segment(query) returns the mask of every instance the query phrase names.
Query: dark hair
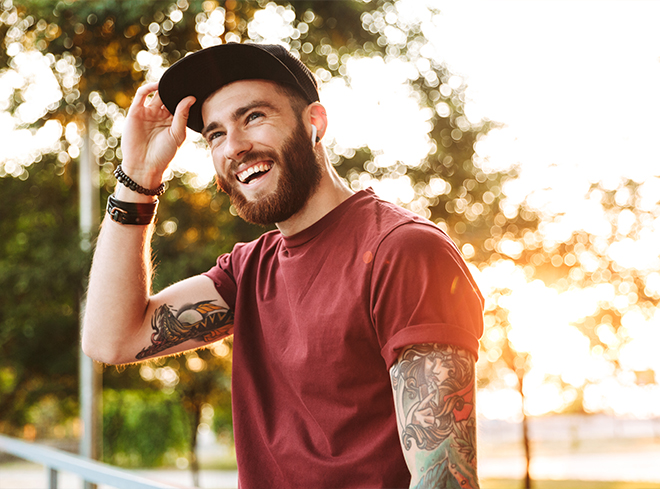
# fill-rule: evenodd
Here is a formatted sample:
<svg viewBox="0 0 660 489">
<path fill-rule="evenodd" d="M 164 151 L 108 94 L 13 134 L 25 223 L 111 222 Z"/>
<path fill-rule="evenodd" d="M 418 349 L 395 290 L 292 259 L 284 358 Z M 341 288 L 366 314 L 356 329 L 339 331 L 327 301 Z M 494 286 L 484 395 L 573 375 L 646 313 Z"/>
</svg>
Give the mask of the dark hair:
<svg viewBox="0 0 660 489">
<path fill-rule="evenodd" d="M 291 107 L 296 115 L 301 115 L 304 109 L 310 104 L 300 90 L 290 84 L 275 82 L 278 91 L 289 98 L 290 103 Z"/>
</svg>

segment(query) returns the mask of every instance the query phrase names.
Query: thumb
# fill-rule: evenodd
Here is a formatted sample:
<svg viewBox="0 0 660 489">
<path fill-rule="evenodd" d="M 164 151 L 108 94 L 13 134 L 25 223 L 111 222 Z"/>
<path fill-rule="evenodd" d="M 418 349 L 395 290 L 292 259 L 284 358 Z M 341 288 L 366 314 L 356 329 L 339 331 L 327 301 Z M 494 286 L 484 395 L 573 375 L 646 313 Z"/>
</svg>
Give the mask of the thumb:
<svg viewBox="0 0 660 489">
<path fill-rule="evenodd" d="M 177 147 L 181 146 L 185 140 L 186 134 L 186 127 L 191 106 L 195 103 L 196 100 L 194 96 L 190 96 L 185 98 L 178 104 L 174 114 L 170 129 L 170 133 Z"/>
</svg>

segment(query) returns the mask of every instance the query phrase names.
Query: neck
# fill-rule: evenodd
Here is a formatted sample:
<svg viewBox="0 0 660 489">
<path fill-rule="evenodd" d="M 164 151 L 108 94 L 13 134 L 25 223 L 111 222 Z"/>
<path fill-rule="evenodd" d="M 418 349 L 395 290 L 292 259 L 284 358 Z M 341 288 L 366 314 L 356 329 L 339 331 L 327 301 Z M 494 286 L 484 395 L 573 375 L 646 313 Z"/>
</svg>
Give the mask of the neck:
<svg viewBox="0 0 660 489">
<path fill-rule="evenodd" d="M 285 236 L 291 236 L 307 228 L 319 220 L 355 193 L 345 185 L 329 161 L 321 145 L 320 144 L 316 154 L 323 160 L 323 175 L 318 187 L 301 210 L 285 221 L 276 224 L 281 233 Z"/>
</svg>

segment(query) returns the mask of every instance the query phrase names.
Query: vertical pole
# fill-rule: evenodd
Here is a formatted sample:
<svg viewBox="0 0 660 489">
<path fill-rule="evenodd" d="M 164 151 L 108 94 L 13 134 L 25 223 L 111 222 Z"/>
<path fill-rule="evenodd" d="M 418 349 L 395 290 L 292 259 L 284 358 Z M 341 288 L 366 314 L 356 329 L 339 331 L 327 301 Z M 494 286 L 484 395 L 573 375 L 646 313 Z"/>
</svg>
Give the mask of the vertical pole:
<svg viewBox="0 0 660 489">
<path fill-rule="evenodd" d="M 58 471 L 49 467 L 47 468 L 48 478 L 48 489 L 58 489 Z"/>
<path fill-rule="evenodd" d="M 102 436 L 102 366 L 88 357 L 80 349 L 80 414 L 83 427 L 83 431 L 80 443 L 80 455 L 96 460 L 101 459 Z M 80 196 L 79 217 L 81 240 L 80 244 L 82 251 L 91 252 L 92 243 L 99 226 L 99 205 L 100 195 L 99 188 L 98 165 L 93 151 L 91 134 L 95 128 L 93 118 L 87 115 L 79 168 L 79 192 Z M 80 306 L 81 314 L 81 329 L 83 313 L 86 299 L 82 298 Z M 84 489 L 95 489 L 96 485 L 85 481 Z"/>
</svg>

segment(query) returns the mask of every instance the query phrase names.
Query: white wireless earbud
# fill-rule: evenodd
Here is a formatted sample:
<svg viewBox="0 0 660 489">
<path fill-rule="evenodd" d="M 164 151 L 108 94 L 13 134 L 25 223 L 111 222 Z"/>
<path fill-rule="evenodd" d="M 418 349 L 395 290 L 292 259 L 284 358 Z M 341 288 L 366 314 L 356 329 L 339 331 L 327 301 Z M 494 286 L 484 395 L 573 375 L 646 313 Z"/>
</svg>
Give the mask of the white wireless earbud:
<svg viewBox="0 0 660 489">
<path fill-rule="evenodd" d="M 315 145 L 317 141 L 317 137 L 316 139 L 317 133 L 317 128 L 316 126 L 312 124 L 311 126 L 312 128 L 312 133 L 311 140 L 313 145 Z"/>
</svg>

